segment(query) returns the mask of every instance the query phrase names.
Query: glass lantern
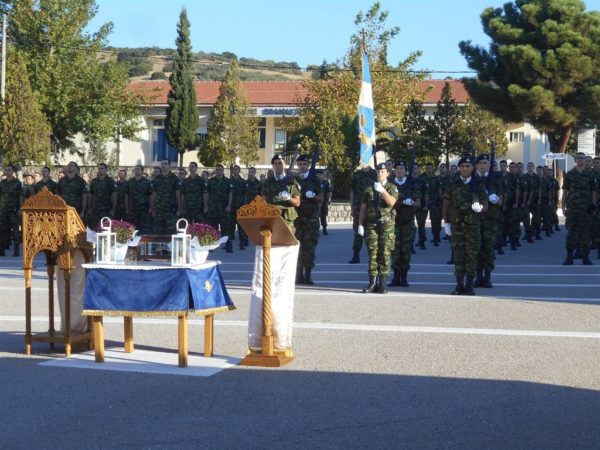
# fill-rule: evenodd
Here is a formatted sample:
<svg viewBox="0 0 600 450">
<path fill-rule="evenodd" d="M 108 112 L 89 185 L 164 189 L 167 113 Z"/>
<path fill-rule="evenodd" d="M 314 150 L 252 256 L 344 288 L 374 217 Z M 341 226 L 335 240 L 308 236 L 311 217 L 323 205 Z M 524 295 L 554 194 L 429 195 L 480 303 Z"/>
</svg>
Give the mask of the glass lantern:
<svg viewBox="0 0 600 450">
<path fill-rule="evenodd" d="M 111 232 L 112 223 L 111 219 L 107 217 L 103 217 L 100 222 L 100 227 L 101 231 L 96 234 L 96 262 L 99 264 L 116 264 L 116 233 Z"/>
<path fill-rule="evenodd" d="M 176 234 L 172 235 L 171 244 L 171 266 L 184 266 L 189 265 L 191 248 L 191 235 L 186 233 L 188 225 L 187 219 L 179 219 L 176 225 Z"/>
</svg>

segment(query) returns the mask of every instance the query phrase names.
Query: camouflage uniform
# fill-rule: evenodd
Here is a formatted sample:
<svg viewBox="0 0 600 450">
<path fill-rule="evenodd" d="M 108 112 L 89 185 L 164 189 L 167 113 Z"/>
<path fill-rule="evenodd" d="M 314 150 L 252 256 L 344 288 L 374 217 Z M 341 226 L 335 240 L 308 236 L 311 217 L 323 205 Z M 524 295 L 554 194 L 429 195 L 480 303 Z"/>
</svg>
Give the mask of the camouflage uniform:
<svg viewBox="0 0 600 450">
<path fill-rule="evenodd" d="M 408 272 L 410 268 L 411 254 L 411 248 L 416 233 L 415 218 L 415 213 L 416 207 L 404 205 L 403 201 L 409 198 L 414 199 L 418 199 L 422 196 L 417 186 L 410 179 L 401 184 L 395 178 L 394 180 L 398 193 L 397 201 L 394 207 L 396 212 L 395 221 L 395 228 L 394 232 L 395 240 L 392 255 L 392 266 L 394 270 L 394 277 L 396 278 L 396 271 L 400 271 L 399 275 L 404 271 Z M 405 274 L 401 276 L 404 280 Z"/>
<path fill-rule="evenodd" d="M 262 182 L 258 179 L 255 178 L 254 180 L 246 180 L 244 189 L 245 199 L 245 204 L 249 203 L 254 200 L 256 196 L 261 194 L 262 186 Z"/>
<path fill-rule="evenodd" d="M 550 176 L 552 195 L 552 203 L 551 207 L 553 223 L 556 231 L 560 231 L 559 226 L 559 220 L 557 212 L 558 208 L 559 196 L 560 185 L 557 179 L 552 175 Z"/>
<path fill-rule="evenodd" d="M 229 243 L 232 238 L 231 213 L 225 210 L 229 203 L 229 195 L 232 190 L 232 184 L 229 178 L 224 176 L 220 179 L 214 176 L 209 179 L 208 184 L 209 200 L 208 223 L 220 231 L 222 236 L 229 236 Z"/>
<path fill-rule="evenodd" d="M 532 190 L 531 181 L 531 175 L 528 173 L 519 176 L 520 186 L 520 221 L 522 221 L 525 233 L 525 236 L 528 241 L 531 241 L 532 226 L 531 223 L 531 208 L 528 202 L 529 196 Z"/>
<path fill-rule="evenodd" d="M 434 244 L 435 245 L 439 244 L 440 240 L 442 215 L 441 204 L 441 200 L 442 189 L 440 177 L 431 175 L 431 177 L 425 175 L 424 181 L 425 183 L 425 188 L 428 189 L 427 197 L 428 201 L 428 207 Z"/>
<path fill-rule="evenodd" d="M 117 201 L 115 211 L 114 218 L 118 220 L 124 220 L 126 217 L 126 211 L 127 209 L 125 197 L 126 197 L 127 185 L 127 180 L 117 180 L 115 183 L 115 189 L 117 193 Z"/>
<path fill-rule="evenodd" d="M 295 221 L 295 236 L 300 243 L 298 258 L 298 267 L 313 269 L 315 265 L 315 252 L 319 237 L 319 208 L 316 196 L 322 193 L 319 180 L 315 177 L 306 179 L 298 176 L 295 181 L 299 187 L 301 195 L 301 202 L 297 210 L 298 217 Z M 315 198 L 306 198 L 306 192 L 311 191 L 315 194 Z"/>
<path fill-rule="evenodd" d="M 240 176 L 236 177 L 232 176 L 230 180 L 232 191 L 232 195 L 231 216 L 230 220 L 231 226 L 231 236 L 234 238 L 236 226 L 238 231 L 238 235 L 240 242 L 240 246 L 243 247 L 247 238 L 247 236 L 236 220 L 238 210 L 245 202 L 245 192 L 246 180 Z"/>
<path fill-rule="evenodd" d="M 363 242 L 363 237 L 357 233 L 358 228 L 359 214 L 362 200 L 365 190 L 376 182 L 377 174 L 375 170 L 370 168 L 366 171 L 360 169 L 354 172 L 350 186 L 351 191 L 353 194 L 353 203 L 351 206 L 353 213 L 353 226 L 354 234 L 353 247 L 352 247 L 354 255 L 351 262 L 359 262 L 359 255 Z"/>
<path fill-rule="evenodd" d="M 289 203 L 289 201 L 283 200 L 279 195 L 280 192 L 286 191 L 293 197 L 301 197 L 300 189 L 295 179 L 288 177 L 283 177 L 280 181 L 273 177 L 270 178 L 267 178 L 262 186 L 261 195 L 264 196 L 267 202 L 276 205 L 279 209 L 283 219 L 292 232 L 295 233 L 295 221 L 298 216 L 296 208 Z"/>
<path fill-rule="evenodd" d="M 598 259 L 600 259 L 600 171 L 593 171 L 596 188 L 597 196 L 596 209 L 595 213 L 592 217 L 592 230 L 591 234 L 592 242 L 595 243 L 595 246 L 598 251 Z"/>
<path fill-rule="evenodd" d="M 531 216 L 531 234 L 536 237 L 537 240 L 541 239 L 540 233 L 541 229 L 541 214 L 542 209 L 541 200 L 541 177 L 536 174 L 530 174 L 530 182 L 531 202 L 530 206 Z"/>
<path fill-rule="evenodd" d="M 150 199 L 152 195 L 152 182 L 141 176 L 139 180 L 133 177 L 127 181 L 126 194 L 128 205 L 128 221 L 135 225 L 136 229 L 139 230 L 140 234 L 144 234 L 150 231 L 152 225 L 149 211 L 150 207 Z"/>
<path fill-rule="evenodd" d="M 43 188 L 43 187 L 47 187 L 48 191 L 54 194 L 58 193 L 57 192 L 57 182 L 49 178 L 47 181 L 41 180 L 34 185 L 35 187 L 35 194 L 39 193 Z"/>
<path fill-rule="evenodd" d="M 23 187 L 21 182 L 15 177 L 8 179 L 4 179 L 0 181 L 0 247 L 3 256 L 4 249 L 9 247 L 11 240 L 17 245 L 21 240 L 20 225 L 21 223 L 20 208 L 21 199 L 23 195 Z"/>
<path fill-rule="evenodd" d="M 568 193 L 567 202 L 567 212 L 566 223 L 567 231 L 566 246 L 568 254 L 571 254 L 578 246 L 584 259 L 589 253 L 590 236 L 591 226 L 590 207 L 592 204 L 592 194 L 596 189 L 595 181 L 593 175 L 588 171 L 579 172 L 574 168 L 564 175 L 563 190 Z"/>
<path fill-rule="evenodd" d="M 540 206 L 541 216 L 543 224 L 543 229 L 545 232 L 546 236 L 550 236 L 552 231 L 553 223 L 553 211 L 551 201 L 553 197 L 552 181 L 550 176 L 543 176 L 540 182 Z"/>
<path fill-rule="evenodd" d="M 23 190 L 24 198 L 26 199 L 35 194 L 36 192 L 35 184 L 32 184 L 28 185 L 23 185 Z"/>
<path fill-rule="evenodd" d="M 490 202 L 486 211 L 479 214 L 480 218 L 480 228 L 481 244 L 477 262 L 477 276 L 480 283 L 475 282 L 475 286 L 491 287 L 490 276 L 495 267 L 494 263 L 495 257 L 496 240 L 498 234 L 497 229 L 502 223 L 503 217 L 501 207 Z M 490 174 L 484 177 L 477 175 L 478 183 L 485 187 L 487 197 L 495 193 L 499 198 L 503 196 L 503 184 L 499 175 L 493 175 L 491 180 L 489 180 Z"/>
<path fill-rule="evenodd" d="M 415 183 L 421 195 L 420 200 L 420 206 L 415 213 L 418 230 L 418 243 L 421 249 L 425 249 L 426 235 L 426 221 L 429 209 L 429 181 L 427 175 L 423 173 L 416 178 Z"/>
<path fill-rule="evenodd" d="M 511 173 L 505 175 L 504 205 L 503 206 L 505 231 L 510 240 L 512 250 L 516 249 L 516 243 L 520 236 L 520 224 L 517 195 L 519 187 L 519 182 L 516 175 Z"/>
<path fill-rule="evenodd" d="M 89 192 L 90 196 L 90 204 L 88 216 L 88 225 L 93 229 L 99 224 L 102 217 L 109 216 L 113 207 L 112 196 L 116 189 L 116 183 L 111 177 L 106 176 L 103 178 L 97 177 L 91 180 Z"/>
<path fill-rule="evenodd" d="M 329 208 L 328 210 L 331 194 L 331 186 L 328 180 L 322 179 L 320 182 L 320 186 L 323 196 L 323 200 L 319 207 L 319 211 L 320 225 L 323 229 L 323 233 L 327 235 L 327 227 L 328 225 L 327 220 L 328 214 Z"/>
<path fill-rule="evenodd" d="M 74 207 L 77 211 L 77 212 L 81 214 L 83 206 L 83 200 L 89 191 L 86 183 L 83 178 L 76 174 L 72 179 L 67 175 L 61 178 L 57 184 L 56 193 L 63 198 L 67 205 Z"/>
<path fill-rule="evenodd" d="M 167 175 L 159 174 L 152 180 L 152 190 L 155 196 L 154 205 L 154 222 L 153 226 L 155 234 L 173 234 L 175 231 L 177 200 L 177 194 L 180 190 L 180 183 L 177 176 L 170 172 Z"/>
<path fill-rule="evenodd" d="M 181 186 L 181 193 L 183 196 L 182 210 L 183 208 L 183 217 L 190 223 L 204 222 L 206 219 L 204 216 L 204 194 L 208 192 L 208 185 L 200 175 L 193 176 L 189 175 L 183 182 Z"/>
</svg>

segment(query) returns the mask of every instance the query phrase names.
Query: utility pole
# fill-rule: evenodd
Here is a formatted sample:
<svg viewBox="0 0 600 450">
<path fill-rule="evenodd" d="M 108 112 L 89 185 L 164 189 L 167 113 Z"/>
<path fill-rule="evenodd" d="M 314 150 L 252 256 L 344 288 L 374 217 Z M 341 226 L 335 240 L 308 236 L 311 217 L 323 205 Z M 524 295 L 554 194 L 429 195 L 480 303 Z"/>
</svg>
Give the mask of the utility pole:
<svg viewBox="0 0 600 450">
<path fill-rule="evenodd" d="M 3 15 L 2 30 L 2 59 L 0 73 L 1 71 L 0 84 L 0 95 L 2 106 L 4 103 L 5 95 L 6 73 L 6 38 L 7 22 L 7 18 L 6 14 Z"/>
</svg>

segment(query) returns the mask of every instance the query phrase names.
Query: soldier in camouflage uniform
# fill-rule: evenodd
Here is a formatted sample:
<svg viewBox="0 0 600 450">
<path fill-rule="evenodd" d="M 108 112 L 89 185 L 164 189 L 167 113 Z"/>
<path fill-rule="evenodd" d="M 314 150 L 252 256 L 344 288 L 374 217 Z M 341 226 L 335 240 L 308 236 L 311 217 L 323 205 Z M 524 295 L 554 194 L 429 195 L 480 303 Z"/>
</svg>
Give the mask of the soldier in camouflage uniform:
<svg viewBox="0 0 600 450">
<path fill-rule="evenodd" d="M 233 253 L 232 238 L 233 236 L 231 220 L 232 198 L 232 185 L 229 179 L 224 176 L 224 165 L 218 164 L 215 169 L 215 175 L 209 179 L 208 186 L 209 195 L 208 200 L 209 211 L 208 212 L 208 223 L 220 231 L 221 235 L 229 237 L 226 244 L 226 253 Z"/>
<path fill-rule="evenodd" d="M 19 244 L 21 239 L 20 228 L 21 220 L 20 211 L 23 201 L 23 188 L 22 184 L 15 176 L 15 170 L 14 166 L 9 164 L 5 166 L 4 172 L 5 178 L 0 181 L 0 256 L 5 256 L 5 250 L 9 248 L 11 241 L 13 244 L 13 256 L 19 256 Z"/>
<path fill-rule="evenodd" d="M 238 231 L 239 245 L 239 249 L 243 249 L 248 245 L 247 240 L 247 236 L 243 229 L 237 223 L 236 219 L 238 210 L 245 202 L 245 192 L 246 180 L 240 176 L 240 165 L 234 165 L 232 169 L 232 174 L 230 180 L 232 191 L 232 195 L 231 226 L 231 233 L 232 239 L 235 235 L 236 226 Z"/>
<path fill-rule="evenodd" d="M 107 165 L 103 163 L 98 165 L 98 176 L 91 181 L 89 191 L 89 197 L 90 201 L 88 219 L 88 226 L 93 229 L 99 225 L 101 219 L 106 216 L 114 218 L 115 210 L 117 199 L 116 182 L 107 175 Z"/>
<path fill-rule="evenodd" d="M 560 185 L 553 172 L 549 172 L 551 184 L 552 194 L 552 217 L 553 221 L 554 229 L 551 228 L 551 233 L 554 231 L 561 231 L 559 227 L 559 220 L 557 212 L 558 208 L 559 195 Z"/>
<path fill-rule="evenodd" d="M 268 177 L 262 185 L 261 195 L 265 201 L 278 207 L 281 213 L 283 220 L 290 229 L 292 233 L 295 233 L 295 221 L 298 216 L 297 214 L 296 207 L 300 206 L 300 199 L 301 195 L 299 186 L 294 178 L 285 176 L 285 162 L 281 154 L 275 154 L 271 160 L 273 175 Z"/>
<path fill-rule="evenodd" d="M 160 172 L 153 178 L 152 182 L 153 200 L 152 198 L 154 226 L 153 226 L 155 234 L 174 234 L 176 219 L 180 212 L 181 199 L 180 192 L 180 182 L 178 176 L 172 173 L 169 159 L 161 160 Z"/>
<path fill-rule="evenodd" d="M 323 200 L 319 207 L 320 224 L 323 230 L 323 235 L 328 235 L 327 226 L 328 226 L 327 219 L 331 197 L 331 187 L 330 183 L 328 179 L 324 177 L 324 173 L 321 169 L 315 173 L 317 173 L 317 177 L 320 183 Z"/>
<path fill-rule="evenodd" d="M 600 259 L 600 157 L 595 157 L 593 161 L 593 173 L 595 181 L 597 192 L 596 212 L 592 218 L 592 248 L 595 248 L 597 251 L 597 259 Z"/>
<path fill-rule="evenodd" d="M 351 213 L 353 220 L 354 237 L 352 251 L 353 249 L 353 256 L 349 263 L 351 264 L 355 264 L 360 262 L 359 254 L 363 243 L 363 237 L 358 234 L 359 216 L 363 194 L 367 187 L 370 187 L 376 181 L 377 177 L 376 171 L 369 166 L 365 166 L 353 173 L 350 186 L 350 199 Z"/>
<path fill-rule="evenodd" d="M 67 205 L 75 208 L 82 219 L 86 218 L 88 199 L 88 187 L 85 181 L 79 174 L 79 170 L 78 165 L 72 161 L 68 163 L 66 175 L 61 178 L 57 185 L 56 193 L 63 198 Z"/>
<path fill-rule="evenodd" d="M 552 209 L 552 197 L 553 195 L 551 178 L 550 174 L 550 170 L 546 165 L 542 171 L 542 175 L 540 183 L 540 204 L 542 223 L 542 227 L 547 237 L 551 236 L 551 232 L 553 224 Z"/>
<path fill-rule="evenodd" d="M 453 178 L 448 190 L 444 195 L 444 219 L 446 223 L 446 232 L 450 232 L 455 258 L 455 266 L 456 286 L 453 295 L 475 295 L 473 288 L 473 283 L 476 272 L 478 256 L 481 244 L 480 214 L 487 205 L 487 198 L 484 183 L 478 183 L 473 173 L 473 164 L 471 156 L 463 156 L 459 162 L 460 176 Z"/>
<path fill-rule="evenodd" d="M 521 190 L 526 194 L 522 196 L 522 214 L 521 219 L 523 223 L 525 235 L 521 238 L 529 243 L 534 243 L 533 237 L 532 212 L 532 199 L 536 181 L 535 179 L 534 164 L 530 162 L 527 165 L 527 172 L 520 176 L 525 187 Z M 524 167 L 522 163 L 519 163 L 520 167 L 520 172 L 523 172 Z"/>
<path fill-rule="evenodd" d="M 503 210 L 505 231 L 509 239 L 511 246 L 511 250 L 516 250 L 519 237 L 520 237 L 520 222 L 518 212 L 520 193 L 519 189 L 520 189 L 516 171 L 516 164 L 512 161 L 509 166 L 509 171 L 504 178 L 504 189 Z"/>
<path fill-rule="evenodd" d="M 390 257 L 394 244 L 395 204 L 399 195 L 395 184 L 387 181 L 388 171 L 385 163 L 379 163 L 377 167 L 377 181 L 367 188 L 363 194 L 359 217 L 358 233 L 364 236 L 369 256 L 368 272 L 369 276 L 369 285 L 361 292 L 366 293 L 378 293 L 383 294 L 387 293 L 386 280 L 390 270 Z"/>
<path fill-rule="evenodd" d="M 541 231 L 542 208 L 541 203 L 541 187 L 543 170 L 542 166 L 538 166 L 535 170 L 535 173 L 530 176 L 530 188 L 531 192 L 529 201 L 530 203 L 531 216 L 532 232 L 532 236 L 537 240 L 542 240 L 540 233 Z M 529 169 L 529 163 L 528 165 L 528 171 Z"/>
<path fill-rule="evenodd" d="M 205 221 L 208 210 L 208 188 L 207 184 L 204 180 L 198 173 L 198 166 L 196 162 L 189 162 L 189 176 L 185 178 L 181 186 L 181 201 L 183 208 L 183 217 L 191 224 Z"/>
<path fill-rule="evenodd" d="M 395 175 L 392 180 L 396 187 L 398 194 L 397 200 L 394 206 L 395 212 L 394 245 L 392 255 L 392 265 L 394 274 L 389 286 L 395 286 L 408 287 L 407 275 L 410 268 L 411 254 L 411 246 L 414 240 L 416 230 L 415 223 L 415 210 L 418 209 L 421 195 L 413 180 L 407 177 L 407 167 L 404 161 L 400 160 L 395 163 L 394 171 Z M 417 199 L 415 202 L 413 198 Z"/>
<path fill-rule="evenodd" d="M 127 208 L 126 212 L 128 221 L 135 225 L 136 229 L 142 234 L 148 233 L 151 229 L 151 218 L 153 210 L 152 205 L 152 183 L 143 176 L 143 166 L 137 164 L 134 169 L 134 176 L 127 181 L 126 194 L 126 202 Z"/>
<path fill-rule="evenodd" d="M 451 177 L 448 171 L 447 165 L 445 163 L 441 163 L 438 168 L 439 174 L 439 180 L 441 192 L 441 201 L 443 204 L 443 194 L 447 189 L 450 183 Z M 450 236 L 445 236 L 441 239 L 448 240 Z M 441 222 L 440 224 L 440 230 L 441 228 Z M 440 210 L 441 213 L 441 207 Z"/>
<path fill-rule="evenodd" d="M 576 166 L 564 175 L 563 186 L 563 197 L 562 202 L 564 214 L 566 218 L 567 237 L 566 242 L 567 256 L 563 265 L 573 265 L 573 253 L 578 246 L 581 253 L 583 265 L 592 265 L 589 255 L 589 248 L 591 225 L 591 214 L 596 213 L 595 208 L 597 200 L 597 188 L 593 175 L 584 169 L 585 157 L 584 153 L 578 152 L 575 158 Z"/>
<path fill-rule="evenodd" d="M 418 235 L 418 245 L 420 249 L 425 250 L 426 248 L 426 221 L 429 209 L 429 190 L 427 174 L 425 173 L 420 173 L 418 164 L 415 164 L 413 174 L 418 190 L 421 194 L 420 203 L 419 201 L 420 206 L 415 214 L 417 223 Z"/>
<path fill-rule="evenodd" d="M 247 204 L 251 202 L 257 196 L 261 194 L 262 187 L 262 183 L 256 176 L 256 168 L 252 167 L 249 167 L 248 172 L 248 177 L 245 184 L 244 193 L 245 198 L 243 203 Z"/>
<path fill-rule="evenodd" d="M 126 196 L 127 185 L 126 172 L 124 169 L 118 170 L 118 177 L 116 181 L 116 190 L 117 198 L 114 218 L 118 220 L 125 220 L 127 207 L 125 198 Z"/>
<path fill-rule="evenodd" d="M 295 221 L 295 236 L 300 243 L 297 266 L 296 283 L 300 284 L 313 285 L 314 283 L 311 277 L 311 273 L 314 266 L 316 247 L 318 243 L 319 233 L 319 203 L 323 201 L 320 182 L 314 175 L 310 176 L 309 168 L 310 158 L 306 155 L 299 155 L 296 161 L 299 171 L 296 181 L 301 193 L 300 204 L 297 208 L 298 217 Z"/>
<path fill-rule="evenodd" d="M 56 194 L 57 188 L 57 183 L 50 178 L 50 169 L 46 166 L 42 168 L 41 175 L 42 179 L 35 184 L 35 194 L 39 193 L 44 187 L 48 187 L 47 188 L 51 193 Z"/>
<path fill-rule="evenodd" d="M 477 277 L 474 283 L 474 287 L 492 288 L 491 278 L 491 274 L 495 268 L 494 264 L 497 233 L 497 228 L 502 222 L 502 213 L 501 209 L 502 199 L 502 182 L 498 176 L 490 171 L 490 156 L 486 154 L 482 154 L 477 157 L 476 164 L 476 171 L 475 175 L 477 182 L 485 187 L 488 201 L 488 207 L 482 211 L 480 219 L 481 246 L 477 263 Z"/>
</svg>

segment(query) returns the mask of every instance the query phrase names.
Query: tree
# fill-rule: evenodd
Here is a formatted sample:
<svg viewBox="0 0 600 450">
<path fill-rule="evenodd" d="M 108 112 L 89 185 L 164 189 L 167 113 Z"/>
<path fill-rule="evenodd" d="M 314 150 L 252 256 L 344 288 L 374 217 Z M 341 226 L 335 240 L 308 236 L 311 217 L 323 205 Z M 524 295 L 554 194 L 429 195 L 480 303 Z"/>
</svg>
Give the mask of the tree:
<svg viewBox="0 0 600 450">
<path fill-rule="evenodd" d="M 461 148 L 461 142 L 459 129 L 461 117 L 461 112 L 452 95 L 452 90 L 450 85 L 447 81 L 444 85 L 440 99 L 437 103 L 437 107 L 432 120 L 428 121 L 428 133 L 430 145 L 439 153 L 444 155 L 446 164 L 449 165 L 450 155 L 458 151 L 467 149 Z"/>
<path fill-rule="evenodd" d="M 257 120 L 241 87 L 238 62 L 232 61 L 226 73 L 225 78 L 220 87 L 220 91 L 207 126 L 207 136 L 198 154 L 198 158 L 203 164 L 212 166 L 218 163 L 230 164 L 239 163 L 248 164 L 258 158 L 258 125 Z"/>
<path fill-rule="evenodd" d="M 8 55 L 6 86 L 6 93 L 4 105 L 0 105 L 0 154 L 5 162 L 27 164 L 32 163 L 49 162 L 50 150 L 49 140 L 50 128 L 45 116 L 41 111 L 36 97 L 32 91 L 26 67 L 23 56 L 16 50 L 11 49 Z"/>
<path fill-rule="evenodd" d="M 503 122 L 498 118 L 489 112 L 479 107 L 474 102 L 468 101 L 461 114 L 461 119 L 458 124 L 459 139 L 462 143 L 461 148 L 470 149 L 474 146 L 477 155 L 483 153 L 489 153 L 491 146 L 494 146 L 496 156 L 501 156 L 505 154 L 508 148 L 508 143 L 506 137 L 506 128 Z"/>
<path fill-rule="evenodd" d="M 196 102 L 196 97 L 193 77 L 191 72 L 192 66 L 192 54 L 189 31 L 190 26 L 185 9 L 182 9 L 177 28 L 176 51 L 173 63 L 173 68 L 169 80 L 171 87 L 168 96 L 168 103 L 165 126 L 169 144 L 179 152 L 179 165 L 183 165 L 183 154 L 187 151 L 196 148 L 198 143 L 197 132 L 199 125 L 199 115 Z"/>
<path fill-rule="evenodd" d="M 117 62 L 104 62 L 98 57 L 112 28 L 112 23 L 103 24 L 96 33 L 84 31 L 98 10 L 94 0 L 47 0 L 43 1 L 25 0 L 0 0 L 2 7 L 10 10 L 10 22 L 8 34 L 16 48 L 24 55 L 32 89 L 37 95 L 42 110 L 51 126 L 51 139 L 52 151 L 56 157 L 62 150 L 74 148 L 73 138 L 80 132 L 88 140 L 103 142 L 114 138 L 117 129 L 123 137 L 134 139 L 138 129 L 137 120 L 139 114 L 137 97 L 125 90 L 128 80 L 126 68 Z"/>
<path fill-rule="evenodd" d="M 600 66 L 597 62 L 600 51 L 600 12 L 586 12 L 584 3 L 580 0 L 518 0 L 505 4 L 503 8 L 486 8 L 481 16 L 484 31 L 492 40 L 488 51 L 467 41 L 460 42 L 459 47 L 470 68 L 477 72 L 478 79 L 470 78 L 463 80 L 471 97 L 477 104 L 499 116 L 507 122 L 529 122 L 540 131 L 547 134 L 552 151 L 564 152 L 574 129 L 589 122 L 600 123 Z"/>
</svg>

